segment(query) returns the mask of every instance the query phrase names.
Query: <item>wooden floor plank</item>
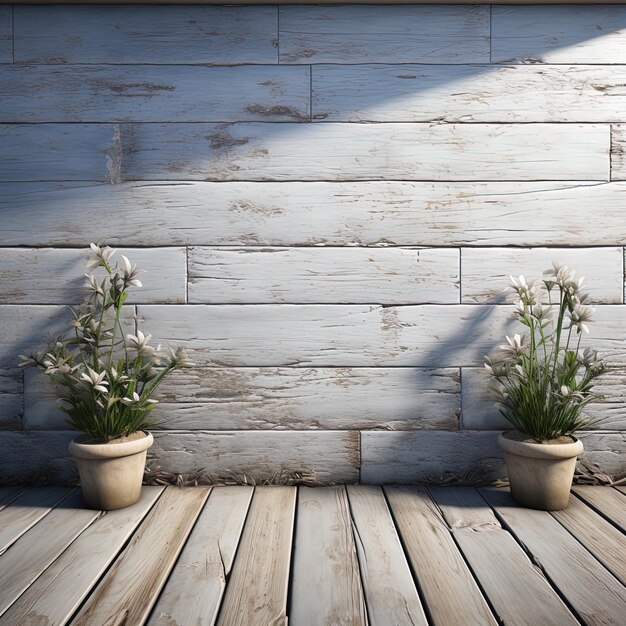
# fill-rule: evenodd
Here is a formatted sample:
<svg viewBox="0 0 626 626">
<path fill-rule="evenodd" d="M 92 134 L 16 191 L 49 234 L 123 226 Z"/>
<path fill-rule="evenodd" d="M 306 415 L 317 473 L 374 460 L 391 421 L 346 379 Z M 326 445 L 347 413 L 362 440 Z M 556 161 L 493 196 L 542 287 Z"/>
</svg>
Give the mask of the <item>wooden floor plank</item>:
<svg viewBox="0 0 626 626">
<path fill-rule="evenodd" d="M 566 509 L 552 512 L 552 516 L 557 520 L 608 569 L 626 586 L 626 534 L 623 533 L 582 501 L 577 498 L 571 498 L 569 505 Z M 623 505 L 626 509 L 626 500 Z"/>
<path fill-rule="evenodd" d="M 205 488 L 182 488 L 168 487 L 152 509 L 126 548 L 95 589 L 72 622 L 73 626 L 109 626 L 125 624 L 139 626 L 144 623 L 206 500 L 209 490 Z"/>
<path fill-rule="evenodd" d="M 626 495 L 626 486 L 621 486 L 621 485 L 619 486 L 615 486 L 615 489 L 619 491 L 621 493 L 625 495 Z"/>
<path fill-rule="evenodd" d="M 18 486 L 4 486 L 0 488 L 0 510 L 4 509 L 7 505 L 18 497 L 26 491 L 26 487 Z"/>
<path fill-rule="evenodd" d="M 219 616 L 218 623 L 222 626 L 249 626 L 259 624 L 275 626 L 287 625 L 286 607 L 297 488 L 282 486 L 256 487 Z"/>
<path fill-rule="evenodd" d="M 163 490 L 163 487 L 143 487 L 140 502 L 123 509 L 107 512 L 88 527 L 20 597 L 0 619 L 0 626 L 30 626 L 43 623 L 47 626 L 61 626 L 68 621 L 143 519 Z"/>
<path fill-rule="evenodd" d="M 573 492 L 579 497 L 624 531 L 626 533 L 626 503 L 624 502 L 623 495 L 616 490 L 608 487 L 600 487 L 585 485 L 573 486 Z"/>
<path fill-rule="evenodd" d="M 4 552 L 8 547 L 51 511 L 53 507 L 69 496 L 73 489 L 64 487 L 44 487 L 42 488 L 32 488 L 12 501 L 10 505 L 0 510 L 0 555 Z"/>
<path fill-rule="evenodd" d="M 290 622 L 296 625 L 317 626 L 327 626 L 333 624 L 344 626 L 364 626 L 368 623 L 346 489 L 342 487 L 300 487 L 299 492 L 291 596 Z"/>
<path fill-rule="evenodd" d="M 414 573 L 417 578 L 432 624 L 446 626 L 474 624 L 488 625 L 497 623 L 491 611 L 452 537 L 446 524 L 425 488 L 415 487 L 386 487 L 385 491 L 391 507 L 392 513 Z"/>
<path fill-rule="evenodd" d="M 166 626 L 192 624 L 211 625 L 215 622 L 245 521 L 253 491 L 253 487 L 241 486 L 213 487 L 206 504 L 163 590 L 148 622 L 149 626 Z"/>
<path fill-rule="evenodd" d="M 76 490 L 66 499 L 50 512 L 38 523 L 16 541 L 0 558 L 0 615 L 6 611 L 9 607 L 72 542 L 78 535 L 102 514 L 100 511 L 86 509 L 80 491 Z"/>
<path fill-rule="evenodd" d="M 453 533 L 455 539 L 502 623 L 514 626 L 528 626 L 538 624 L 549 626 L 574 626 L 579 623 L 566 606 L 539 569 L 535 567 L 511 534 L 502 528 L 489 506 L 473 488 L 442 487 L 429 489 Z"/>
<path fill-rule="evenodd" d="M 347 487 L 359 561 L 369 621 L 370 626 L 411 626 L 426 625 L 427 622 L 419 595 L 381 488 L 376 486 L 361 485 Z"/>
<path fill-rule="evenodd" d="M 519 541 L 533 556 L 534 561 L 538 563 L 552 582 L 584 622 L 590 625 L 606 625 L 622 626 L 626 612 L 626 590 L 621 584 L 602 564 L 547 512 L 522 508 L 514 502 L 507 491 L 484 489 L 481 493 L 502 519 L 506 525 Z"/>
</svg>

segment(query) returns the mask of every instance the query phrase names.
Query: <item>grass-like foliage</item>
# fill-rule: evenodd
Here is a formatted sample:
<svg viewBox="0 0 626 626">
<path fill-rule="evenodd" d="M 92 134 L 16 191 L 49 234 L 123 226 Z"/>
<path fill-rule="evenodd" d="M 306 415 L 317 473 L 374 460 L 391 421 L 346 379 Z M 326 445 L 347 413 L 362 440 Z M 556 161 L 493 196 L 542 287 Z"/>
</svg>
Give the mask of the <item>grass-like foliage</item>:
<svg viewBox="0 0 626 626">
<path fill-rule="evenodd" d="M 37 366 L 55 383 L 60 395 L 59 407 L 68 415 L 67 423 L 83 432 L 92 440 L 107 441 L 150 428 L 154 424 L 149 413 L 158 402 L 151 397 L 159 385 L 172 370 L 191 365 L 182 349 L 162 351 L 160 345 L 155 348 L 149 345 L 150 336 L 138 330 L 133 333 L 124 333 L 122 312 L 130 288 L 143 286 L 138 278 L 140 270 L 125 257 L 117 264 L 110 263 L 115 251 L 108 247 L 103 248 L 91 243 L 92 256 L 87 267 L 96 270 L 103 267 L 101 275 L 87 274 L 87 298 L 75 311 L 72 328 L 65 336 L 51 339 L 46 350 L 26 356 L 20 354 L 20 367 Z"/>
<path fill-rule="evenodd" d="M 499 406 L 502 413 L 515 428 L 541 443 L 573 432 L 589 425 L 591 421 L 583 412 L 584 407 L 598 396 L 592 389 L 594 381 L 606 368 L 594 350 L 580 348 L 582 334 L 589 332 L 588 325 L 595 310 L 586 304 L 588 296 L 582 293 L 584 278 L 575 280 L 575 272 L 555 262 L 552 268 L 544 272 L 543 279 L 529 282 L 522 276 L 516 279 L 512 277 L 512 290 L 517 294 L 516 313 L 519 320 L 529 331 L 525 334 L 507 338 L 507 343 L 499 346 L 489 357 L 485 357 L 485 367 L 495 379 L 494 389 L 500 396 Z"/>
</svg>

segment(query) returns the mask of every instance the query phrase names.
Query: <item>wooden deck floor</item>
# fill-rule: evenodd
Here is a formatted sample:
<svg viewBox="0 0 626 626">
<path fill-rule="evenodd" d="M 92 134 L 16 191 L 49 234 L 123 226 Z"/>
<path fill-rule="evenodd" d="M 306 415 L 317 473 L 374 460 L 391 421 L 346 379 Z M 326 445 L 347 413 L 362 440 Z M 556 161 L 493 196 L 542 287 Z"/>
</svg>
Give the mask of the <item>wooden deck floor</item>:
<svg viewBox="0 0 626 626">
<path fill-rule="evenodd" d="M 550 513 L 522 509 L 513 504 L 506 490 L 360 486 L 309 488 L 257 487 L 175 488 L 145 487 L 141 501 L 132 507 L 107 514 L 83 508 L 79 491 L 68 488 L 0 488 L 0 626 L 51 626 L 65 624 L 103 626 L 194 626 L 202 624 L 253 626 L 342 626 L 371 624 L 382 626 L 434 624 L 468 626 L 503 623 L 529 625 L 626 624 L 626 489 L 578 486 L 567 511 Z"/>
</svg>

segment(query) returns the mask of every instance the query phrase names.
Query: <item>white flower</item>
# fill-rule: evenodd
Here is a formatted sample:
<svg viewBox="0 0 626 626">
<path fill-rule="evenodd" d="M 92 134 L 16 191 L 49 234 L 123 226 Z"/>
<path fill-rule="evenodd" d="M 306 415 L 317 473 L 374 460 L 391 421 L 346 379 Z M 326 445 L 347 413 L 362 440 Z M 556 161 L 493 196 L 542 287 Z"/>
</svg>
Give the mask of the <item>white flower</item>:
<svg viewBox="0 0 626 626">
<path fill-rule="evenodd" d="M 568 312 L 571 326 L 576 327 L 578 333 L 582 332 L 589 333 L 589 329 L 586 323 L 587 322 L 591 321 L 595 309 L 587 305 L 579 304 L 575 304 L 573 310 Z"/>
<path fill-rule="evenodd" d="M 132 285 L 138 287 L 142 287 L 142 283 L 137 279 L 137 277 L 140 271 L 136 265 L 130 263 L 129 259 L 126 256 L 122 255 L 123 262 L 122 273 L 123 271 L 124 282 L 129 285 Z"/>
<path fill-rule="evenodd" d="M 102 248 L 94 243 L 90 243 L 90 247 L 95 257 L 95 258 L 87 262 L 87 267 L 91 268 L 101 266 L 107 266 L 109 263 L 109 261 L 116 251 L 109 247 Z"/>
<path fill-rule="evenodd" d="M 109 382 L 105 381 L 106 372 L 104 371 L 99 374 L 87 366 L 87 373 L 81 373 L 81 379 L 85 381 L 95 390 L 101 391 L 103 393 L 108 393 L 107 386 Z"/>
<path fill-rule="evenodd" d="M 152 336 L 149 333 L 146 337 L 139 329 L 136 335 L 128 334 L 127 337 L 129 344 L 130 349 L 136 350 L 140 354 L 152 355 L 156 351 L 150 346 L 147 345 Z"/>
</svg>

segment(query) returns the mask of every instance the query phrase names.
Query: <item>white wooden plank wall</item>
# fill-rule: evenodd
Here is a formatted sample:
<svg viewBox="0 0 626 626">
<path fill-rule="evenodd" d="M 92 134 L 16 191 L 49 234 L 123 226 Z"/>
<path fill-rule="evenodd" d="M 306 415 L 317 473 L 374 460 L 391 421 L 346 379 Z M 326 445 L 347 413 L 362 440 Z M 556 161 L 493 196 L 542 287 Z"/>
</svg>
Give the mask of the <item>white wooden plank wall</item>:
<svg viewBox="0 0 626 626">
<path fill-rule="evenodd" d="M 624 303 L 624 252 L 626 238 L 626 6 L 375 6 L 0 6 L 0 481 L 16 476 L 63 481 L 74 477 L 64 449 L 72 435 L 54 403 L 54 392 L 39 374 L 17 371 L 17 356 L 62 330 L 79 295 L 88 242 L 103 239 L 146 269 L 127 319 L 164 342 L 186 345 L 198 367 L 175 375 L 163 387 L 155 414 L 161 421 L 149 467 L 175 473 L 246 474 L 257 480 L 300 473 L 325 481 L 404 482 L 502 474 L 495 434 L 506 425 L 493 403 L 481 364 L 484 355 L 514 328 L 503 290 L 510 274 L 536 274 L 557 258 L 586 276 L 597 315 L 588 344 L 598 348 L 611 365 L 598 387 L 605 397 L 588 407 L 590 416 L 601 420 L 582 436 L 587 449 L 583 462 L 617 475 L 626 471 L 626 307 Z"/>
</svg>

